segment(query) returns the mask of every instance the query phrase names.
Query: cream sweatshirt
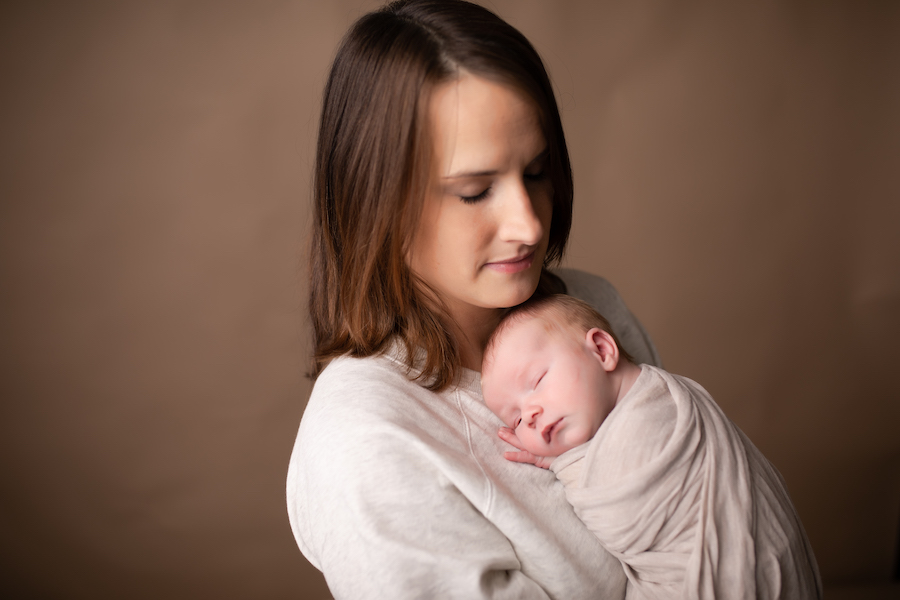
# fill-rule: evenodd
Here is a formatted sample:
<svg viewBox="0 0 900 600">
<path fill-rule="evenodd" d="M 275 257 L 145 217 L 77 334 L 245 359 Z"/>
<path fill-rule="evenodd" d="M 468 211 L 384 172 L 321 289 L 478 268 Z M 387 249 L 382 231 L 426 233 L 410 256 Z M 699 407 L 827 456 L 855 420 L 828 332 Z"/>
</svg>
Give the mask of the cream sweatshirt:
<svg viewBox="0 0 900 600">
<path fill-rule="evenodd" d="M 551 471 L 506 461 L 501 454 L 511 448 L 496 436 L 501 423 L 482 402 L 479 373 L 465 370 L 458 386 L 436 394 L 407 379 L 405 364 L 396 350 L 379 357 L 335 359 L 319 376 L 304 414 L 289 464 L 286 501 L 292 530 L 303 555 L 324 574 L 330 590 L 338 600 L 429 598 L 494 599 L 556 598 L 562 600 L 624 598 L 625 577 L 618 561 L 607 553 L 566 502 L 564 489 Z M 659 365 L 659 358 L 648 336 L 610 284 L 602 278 L 575 271 L 560 270 L 570 294 L 587 301 L 607 317 L 625 347 L 639 361 Z"/>
</svg>

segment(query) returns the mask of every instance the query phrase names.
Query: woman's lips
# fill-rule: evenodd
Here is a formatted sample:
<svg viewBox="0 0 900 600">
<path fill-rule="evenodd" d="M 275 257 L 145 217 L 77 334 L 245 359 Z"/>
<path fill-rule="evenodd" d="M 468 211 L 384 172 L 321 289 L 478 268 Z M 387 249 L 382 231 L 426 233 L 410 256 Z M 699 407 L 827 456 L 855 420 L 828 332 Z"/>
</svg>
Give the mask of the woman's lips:
<svg viewBox="0 0 900 600">
<path fill-rule="evenodd" d="M 533 251 L 522 257 L 488 263 L 484 266 L 498 272 L 508 274 L 517 273 L 529 269 L 532 265 L 534 257 L 534 253 Z"/>
</svg>

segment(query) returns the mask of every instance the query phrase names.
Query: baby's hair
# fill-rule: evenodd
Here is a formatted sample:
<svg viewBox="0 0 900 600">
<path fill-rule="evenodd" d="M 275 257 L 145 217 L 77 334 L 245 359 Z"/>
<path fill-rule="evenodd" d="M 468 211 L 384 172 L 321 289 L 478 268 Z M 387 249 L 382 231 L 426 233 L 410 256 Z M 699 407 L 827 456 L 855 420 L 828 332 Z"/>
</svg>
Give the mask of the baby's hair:
<svg viewBox="0 0 900 600">
<path fill-rule="evenodd" d="M 634 359 L 623 347 L 606 318 L 585 302 L 565 294 L 555 294 L 532 299 L 511 309 L 504 317 L 489 339 L 484 354 L 485 363 L 490 361 L 496 341 L 511 324 L 527 318 L 541 318 L 551 315 L 557 318 L 543 318 L 544 324 L 550 330 L 564 333 L 574 331 L 586 332 L 593 328 L 597 328 L 610 334 L 619 351 L 620 358 L 635 363 Z"/>
</svg>

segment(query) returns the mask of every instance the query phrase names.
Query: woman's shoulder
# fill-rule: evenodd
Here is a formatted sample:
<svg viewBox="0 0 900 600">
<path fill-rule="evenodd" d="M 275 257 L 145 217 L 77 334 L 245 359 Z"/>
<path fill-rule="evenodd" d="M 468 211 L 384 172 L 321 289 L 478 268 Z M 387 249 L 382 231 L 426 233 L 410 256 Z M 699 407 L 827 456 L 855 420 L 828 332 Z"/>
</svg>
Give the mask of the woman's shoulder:
<svg viewBox="0 0 900 600">
<path fill-rule="evenodd" d="M 362 358 L 342 357 L 336 359 L 324 369 L 315 383 L 301 421 L 300 435 L 319 439 L 333 435 L 353 432 L 357 443 L 371 444 L 378 447 L 393 443 L 413 444 L 422 442 L 428 444 L 456 443 L 463 425 L 457 395 L 469 396 L 476 384 L 452 387 L 440 392 L 433 392 L 416 380 L 404 361 L 395 354 L 387 354 Z"/>
<path fill-rule="evenodd" d="M 323 370 L 316 379 L 313 389 L 313 394 L 330 393 L 346 389 L 357 389 L 363 386 L 375 386 L 375 390 L 385 387 L 404 387 L 410 382 L 405 365 L 398 359 L 388 354 L 363 357 L 341 356 L 332 360 Z"/>
<path fill-rule="evenodd" d="M 597 295 L 610 296 L 619 296 L 614 287 L 606 278 L 582 270 L 570 268 L 557 268 L 552 270 L 552 273 L 559 277 L 565 283 L 566 289 L 568 294 L 576 297 Z"/>
<path fill-rule="evenodd" d="M 411 379 L 411 373 L 403 362 L 390 354 L 362 358 L 346 356 L 336 358 L 320 373 L 314 385 L 304 416 L 304 420 L 330 418 L 346 419 L 347 423 L 375 419 L 401 419 L 418 405 L 433 399 L 434 394 Z"/>
<path fill-rule="evenodd" d="M 562 279 L 566 286 L 566 293 L 589 304 L 604 316 L 609 322 L 621 343 L 637 362 L 661 366 L 662 361 L 649 335 L 640 322 L 629 309 L 615 287 L 606 278 L 575 269 L 564 268 L 554 270 L 555 274 Z"/>
<path fill-rule="evenodd" d="M 365 526 L 367 519 L 379 519 L 380 508 L 401 507 L 412 497 L 411 488 L 435 498 L 453 457 L 455 465 L 464 455 L 466 446 L 460 439 L 458 429 L 447 425 L 456 421 L 448 394 L 435 394 L 410 379 L 404 364 L 388 355 L 361 357 L 337 357 L 319 374 L 302 417 L 288 468 L 287 483 L 287 503 L 292 530 L 303 553 L 318 567 L 337 560 L 335 547 L 356 534 L 347 532 L 355 526 Z"/>
<path fill-rule="evenodd" d="M 626 322 L 634 319 L 615 287 L 606 278 L 586 272 L 574 269 L 565 268 L 553 271 L 565 284 L 567 294 L 586 302 L 600 312 L 615 326 L 616 322 Z"/>
<path fill-rule="evenodd" d="M 372 468 L 404 470 L 403 464 L 419 453 L 441 445 L 441 428 L 436 426 L 436 422 L 453 420 L 453 407 L 447 399 L 410 380 L 404 367 L 387 355 L 360 358 L 341 357 L 334 360 L 319 374 L 301 420 L 291 460 L 291 471 L 304 472 L 306 479 L 330 481 L 335 477 L 359 479 L 358 474 Z"/>
</svg>

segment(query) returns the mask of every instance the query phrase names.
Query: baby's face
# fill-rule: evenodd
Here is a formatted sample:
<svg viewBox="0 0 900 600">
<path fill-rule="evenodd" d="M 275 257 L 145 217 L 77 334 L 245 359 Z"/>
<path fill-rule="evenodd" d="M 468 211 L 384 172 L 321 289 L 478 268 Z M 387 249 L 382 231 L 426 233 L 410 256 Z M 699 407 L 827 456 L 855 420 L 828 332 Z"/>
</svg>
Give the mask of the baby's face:
<svg viewBox="0 0 900 600">
<path fill-rule="evenodd" d="M 506 425 L 514 430 L 523 448 L 537 456 L 554 457 L 589 440 L 615 405 L 615 395 L 609 375 L 603 367 L 589 338 L 568 327 L 548 330 L 542 317 L 528 317 L 510 324 L 495 343 L 492 354 L 482 374 L 482 386 L 486 404 Z"/>
</svg>

